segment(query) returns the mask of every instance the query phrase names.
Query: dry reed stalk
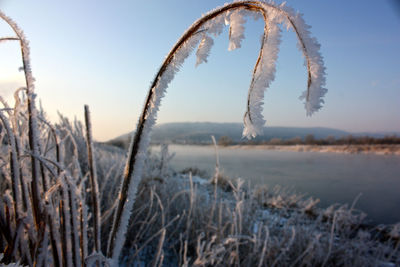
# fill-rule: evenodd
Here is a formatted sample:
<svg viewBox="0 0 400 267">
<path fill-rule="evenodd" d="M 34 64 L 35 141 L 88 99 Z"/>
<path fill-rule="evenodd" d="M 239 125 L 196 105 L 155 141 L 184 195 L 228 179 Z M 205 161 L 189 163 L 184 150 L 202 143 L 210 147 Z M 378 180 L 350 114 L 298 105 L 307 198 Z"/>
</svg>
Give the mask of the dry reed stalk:
<svg viewBox="0 0 400 267">
<path fill-rule="evenodd" d="M 214 146 L 216 161 L 215 168 L 215 172 L 211 182 L 214 186 L 213 199 L 211 210 L 209 216 L 209 220 L 207 226 L 208 229 L 212 229 L 214 228 L 212 224 L 214 220 L 214 215 L 216 207 L 218 194 L 217 195 L 218 182 L 220 173 L 219 172 L 219 159 L 218 148 L 216 140 L 214 136 L 212 134 L 211 138 Z M 207 235 L 207 239 L 211 238 L 209 237 L 211 236 Z M 208 231 L 207 234 L 209 233 Z"/>
<path fill-rule="evenodd" d="M 8 141 L 10 148 L 10 161 L 9 159 L 10 164 L 11 180 L 13 196 L 14 212 L 15 226 L 20 216 L 19 213 L 20 213 L 18 205 L 22 202 L 19 187 L 19 176 L 20 176 L 19 172 L 20 168 L 18 159 L 16 151 L 15 137 L 13 132 L 7 119 L 0 110 L 0 119 L 7 133 Z"/>
<path fill-rule="evenodd" d="M 330 255 L 332 251 L 333 243 L 334 236 L 336 223 L 338 214 L 338 212 L 335 212 L 332 222 L 331 231 L 330 235 L 328 251 L 325 258 L 323 264 L 322 262 L 322 267 L 325 266 L 329 259 Z"/>
<path fill-rule="evenodd" d="M 1 39 L 0 37 L 0 42 L 5 41 L 17 41 L 20 39 L 16 37 L 2 37 Z"/>
<path fill-rule="evenodd" d="M 81 260 L 81 265 L 84 266 L 85 266 L 85 260 L 88 255 L 87 246 L 87 227 L 86 225 L 87 221 L 86 217 L 87 217 L 85 204 L 81 200 L 80 207 L 80 231 L 81 231 L 80 236 L 80 240 Z"/>
<path fill-rule="evenodd" d="M 58 210 L 59 210 L 60 231 L 61 251 L 61 258 L 62 266 L 67 266 L 67 249 L 66 242 L 67 238 L 66 237 L 65 220 L 63 215 L 64 203 L 62 199 L 60 199 L 59 204 Z"/>
<path fill-rule="evenodd" d="M 71 185 L 69 183 L 68 186 L 68 190 L 67 188 L 69 203 L 70 220 L 71 234 L 72 256 L 74 266 L 79 266 L 80 262 L 81 264 L 80 253 L 79 242 L 78 219 L 75 215 L 77 215 L 76 200 L 76 196 L 74 191 Z"/>
<path fill-rule="evenodd" d="M 258 267 L 262 267 L 263 265 L 264 260 L 267 249 L 267 246 L 269 238 L 269 230 L 267 226 L 263 226 L 265 227 L 265 235 L 263 244 L 261 252 L 261 256 L 259 262 Z"/>
<path fill-rule="evenodd" d="M 52 250 L 52 254 L 53 258 L 54 266 L 57 267 L 61 266 L 61 260 L 62 262 L 61 254 L 60 239 L 58 235 L 57 230 L 60 230 L 52 223 L 54 223 L 52 219 L 54 219 L 49 215 L 47 215 L 49 228 L 50 230 L 50 241 Z"/>
<path fill-rule="evenodd" d="M 193 181 L 192 174 L 193 173 L 189 172 L 189 179 L 190 193 L 189 204 L 189 208 L 187 216 L 186 227 L 186 238 L 188 238 L 190 234 L 190 230 L 192 221 L 192 216 L 195 199 L 195 195 Z"/>
<path fill-rule="evenodd" d="M 27 214 L 27 217 L 30 219 L 28 220 L 33 222 L 31 201 L 30 203 L 29 198 L 29 192 L 27 184 L 24 182 L 22 170 L 20 165 L 19 175 L 19 179 L 21 186 L 22 200 L 22 206 L 24 210 Z M 20 159 L 21 144 L 19 138 L 15 135 L 16 151 L 18 159 Z M 17 132 L 15 126 L 14 127 L 14 131 L 15 133 Z"/>
<path fill-rule="evenodd" d="M 166 233 L 166 229 L 164 228 L 163 227 L 161 234 L 160 239 L 158 244 L 156 253 L 154 259 L 153 263 L 153 267 L 162 266 L 163 258 L 163 247 Z"/>
<path fill-rule="evenodd" d="M 89 175 L 91 187 L 91 198 L 93 207 L 94 235 L 94 239 L 95 251 L 99 253 L 101 252 L 101 235 L 100 237 L 101 229 L 101 224 L 100 217 L 101 219 L 100 208 L 100 202 L 99 202 L 97 178 L 96 165 L 94 160 L 93 151 L 93 142 L 91 125 L 91 121 L 89 108 L 86 104 L 84 107 L 85 113 L 86 136 L 87 146 L 87 151 L 89 167 Z"/>
</svg>

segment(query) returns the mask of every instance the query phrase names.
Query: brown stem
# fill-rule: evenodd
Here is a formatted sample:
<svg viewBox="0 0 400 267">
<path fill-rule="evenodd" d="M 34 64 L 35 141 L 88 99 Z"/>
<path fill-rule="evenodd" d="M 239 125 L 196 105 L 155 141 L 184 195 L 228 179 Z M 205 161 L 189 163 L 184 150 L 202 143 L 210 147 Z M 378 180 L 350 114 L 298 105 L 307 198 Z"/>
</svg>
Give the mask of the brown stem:
<svg viewBox="0 0 400 267">
<path fill-rule="evenodd" d="M 81 260 L 81 265 L 84 266 L 85 266 L 85 260 L 87 256 L 87 246 L 86 248 L 87 240 L 87 234 L 86 227 L 85 223 L 86 223 L 85 219 L 84 219 L 86 216 L 84 209 L 86 207 L 82 206 L 84 205 L 83 201 L 81 201 L 80 206 L 80 240 Z"/>
<path fill-rule="evenodd" d="M 73 216 L 74 214 L 74 209 L 76 212 L 76 202 L 74 198 L 75 195 L 73 194 L 72 190 L 73 190 L 70 185 L 67 185 L 67 191 L 69 204 L 69 208 L 68 208 L 70 215 L 71 240 L 72 260 L 73 266 L 77 266 L 81 263 L 79 249 L 76 245 L 79 242 L 75 242 L 79 239 L 78 235 L 79 233 L 74 230 L 77 229 L 77 218 Z"/>
<path fill-rule="evenodd" d="M 94 218 L 93 217 L 94 225 L 94 235 L 95 251 L 100 253 L 101 249 L 101 239 L 100 235 L 101 231 L 100 216 L 100 209 L 98 191 L 97 176 L 96 171 L 96 167 L 93 154 L 93 142 L 91 126 L 91 121 L 89 108 L 86 104 L 84 107 L 85 113 L 86 136 L 87 138 L 87 148 L 89 168 L 89 175 L 91 187 L 91 195 L 93 208 L 93 212 Z"/>
<path fill-rule="evenodd" d="M 0 38 L 0 42 L 3 41 L 17 41 L 20 39 L 16 37 L 2 37 L 4 38 Z"/>
<path fill-rule="evenodd" d="M 18 159 L 16 152 L 16 149 L 15 138 L 12 130 L 11 129 L 8 121 L 1 111 L 0 112 L 0 119 L 2 122 L 7 133 L 7 135 L 10 147 L 10 164 L 11 180 L 13 196 L 14 214 L 15 223 L 18 221 L 19 217 L 19 207 L 18 207 L 21 202 L 21 198 L 19 190 L 19 169 L 20 171 Z"/>
<path fill-rule="evenodd" d="M 63 213 L 64 207 L 64 203 L 63 199 L 60 199 L 59 204 L 59 208 L 60 226 L 61 237 L 62 257 L 62 266 L 67 266 L 67 250 L 66 239 L 67 241 L 66 232 L 65 219 Z M 61 193 L 61 198 L 63 198 L 62 194 L 64 193 L 62 191 Z"/>
</svg>

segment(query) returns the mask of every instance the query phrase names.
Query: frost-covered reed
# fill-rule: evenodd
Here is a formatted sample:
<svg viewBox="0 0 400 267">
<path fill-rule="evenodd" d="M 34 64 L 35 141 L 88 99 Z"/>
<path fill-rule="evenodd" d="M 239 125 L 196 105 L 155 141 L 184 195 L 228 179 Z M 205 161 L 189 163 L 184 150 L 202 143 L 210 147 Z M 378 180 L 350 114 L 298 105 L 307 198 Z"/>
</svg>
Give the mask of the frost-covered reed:
<svg viewBox="0 0 400 267">
<path fill-rule="evenodd" d="M 197 47 L 197 58 L 196 65 L 206 61 L 213 44 L 212 36 L 221 35 L 224 24 L 229 25 L 229 50 L 240 48 L 244 33 L 245 16 L 261 17 L 265 23 L 261 47 L 258 58 L 253 71 L 253 76 L 248 93 L 247 108 L 244 118 L 244 127 L 243 136 L 250 138 L 260 134 L 265 121 L 262 114 L 262 108 L 264 93 L 274 79 L 275 73 L 275 63 L 279 49 L 280 37 L 280 31 L 279 24 L 283 24 L 288 29 L 293 29 L 298 39 L 300 49 L 304 56 L 308 74 L 307 90 L 300 97 L 305 100 L 305 106 L 308 116 L 321 108 L 323 103 L 323 97 L 327 90 L 323 87 L 325 83 L 325 69 L 316 39 L 310 36 L 309 27 L 304 21 L 299 13 L 295 12 L 284 4 L 278 5 L 272 2 L 252 1 L 237 1 L 211 11 L 204 15 L 190 26 L 169 52 L 151 84 L 135 133 L 132 137 L 124 173 L 123 182 L 111 232 L 107 256 L 117 260 L 124 242 L 126 231 L 142 174 L 143 164 L 149 143 L 151 130 L 155 123 L 161 100 L 165 94 L 169 84 L 173 79 L 187 57 Z"/>
</svg>

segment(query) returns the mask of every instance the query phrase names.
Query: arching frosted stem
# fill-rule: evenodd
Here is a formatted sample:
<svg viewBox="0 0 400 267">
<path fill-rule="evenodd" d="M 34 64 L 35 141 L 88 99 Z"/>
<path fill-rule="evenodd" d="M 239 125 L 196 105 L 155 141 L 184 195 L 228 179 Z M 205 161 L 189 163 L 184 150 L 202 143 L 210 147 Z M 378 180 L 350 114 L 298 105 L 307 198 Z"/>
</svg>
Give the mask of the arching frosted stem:
<svg viewBox="0 0 400 267">
<path fill-rule="evenodd" d="M 308 115 L 319 109 L 326 89 L 322 88 L 325 80 L 317 75 L 325 74 L 320 71 L 314 72 L 314 63 L 318 64 L 323 70 L 322 57 L 317 57 L 318 52 L 315 40 L 308 36 L 308 31 L 302 29 L 305 25 L 299 15 L 292 12 L 282 5 L 278 6 L 272 3 L 267 3 L 259 1 L 238 1 L 216 9 L 208 13 L 194 23 L 182 36 L 174 46 L 165 59 L 151 85 L 145 103 L 143 111 L 139 119 L 136 132 L 132 137 L 122 182 L 121 189 L 107 248 L 107 256 L 112 257 L 114 262 L 117 262 L 124 243 L 127 226 L 142 174 L 143 165 L 150 138 L 151 129 L 155 123 L 161 100 L 164 95 L 169 84 L 178 70 L 195 46 L 201 41 L 199 49 L 200 56 L 200 62 L 204 62 L 209 52 L 210 40 L 201 39 L 202 35 L 207 34 L 208 28 L 211 35 L 220 33 L 220 26 L 223 16 L 227 14 L 233 15 L 230 38 L 232 42 L 231 49 L 238 48 L 241 40 L 244 36 L 241 28 L 244 22 L 241 11 L 255 12 L 261 14 L 266 24 L 285 22 L 294 29 L 307 62 L 308 80 L 306 99 L 306 107 Z M 248 130 L 246 135 L 255 136 L 259 127 L 263 124 L 262 109 L 263 93 L 273 79 L 275 70 L 273 65 L 267 60 L 264 49 L 258 59 L 260 67 L 256 67 L 253 74 L 254 82 L 249 91 L 249 99 L 247 107 L 248 122 L 246 127 L 251 126 Z M 279 28 L 274 26 L 264 28 L 264 47 L 276 47 L 279 42 Z M 274 63 L 278 49 L 273 48 L 277 51 L 270 54 L 271 59 Z M 262 77 L 267 70 L 263 67 L 272 68 L 266 78 Z M 275 34 L 275 39 L 267 40 L 269 35 Z M 213 19 L 218 25 L 213 28 Z M 254 125 L 253 119 L 261 123 Z M 226 22 L 230 23 L 230 17 Z M 253 91 L 252 87 L 258 89 Z M 309 57 L 309 53 L 314 56 Z"/>
</svg>

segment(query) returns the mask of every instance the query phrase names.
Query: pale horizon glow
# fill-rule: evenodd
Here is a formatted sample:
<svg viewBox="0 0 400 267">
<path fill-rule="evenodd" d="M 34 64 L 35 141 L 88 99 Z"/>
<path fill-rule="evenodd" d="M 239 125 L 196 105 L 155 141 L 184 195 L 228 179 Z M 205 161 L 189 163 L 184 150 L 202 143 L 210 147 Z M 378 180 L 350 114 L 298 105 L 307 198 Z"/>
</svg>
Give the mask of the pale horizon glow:
<svg viewBox="0 0 400 267">
<path fill-rule="evenodd" d="M 40 2 L 0 0 L 0 9 L 18 23 L 30 41 L 33 74 L 36 79 L 36 92 L 50 120 L 54 122 L 58 120 L 58 111 L 71 119 L 75 117 L 83 121 L 83 104 L 88 104 L 91 110 L 94 136 L 98 141 L 105 141 L 134 130 L 151 81 L 167 53 L 186 28 L 203 14 L 226 2 L 217 0 L 209 1 L 184 0 L 136 2 L 132 1 L 82 1 L 74 0 L 63 2 L 45 0 Z M 298 98 L 305 89 L 307 78 L 302 56 L 296 47 L 297 42 L 293 32 L 284 32 L 277 64 L 276 78 L 265 95 L 264 116 L 268 126 L 324 127 L 335 128 L 352 132 L 400 132 L 400 13 L 393 0 L 352 1 L 301 1 L 291 0 L 287 4 L 302 13 L 314 36 L 318 39 L 327 69 L 327 90 L 324 107 L 312 117 L 307 117 L 302 102 Z M 246 37 L 240 49 L 228 53 L 228 29 L 216 39 L 207 63 L 195 67 L 196 59 L 194 54 L 187 60 L 168 89 L 159 113 L 158 123 L 198 121 L 223 122 L 242 122 L 252 70 L 258 53 L 263 24 L 248 17 L 245 32 Z M 18 44 L 14 42 L 0 43 L 0 94 L 12 103 L 12 93 L 23 84 L 23 75 L 17 70 L 21 64 Z M 0 23 L 0 37 L 9 36 L 11 32 L 4 23 Z"/>
</svg>

